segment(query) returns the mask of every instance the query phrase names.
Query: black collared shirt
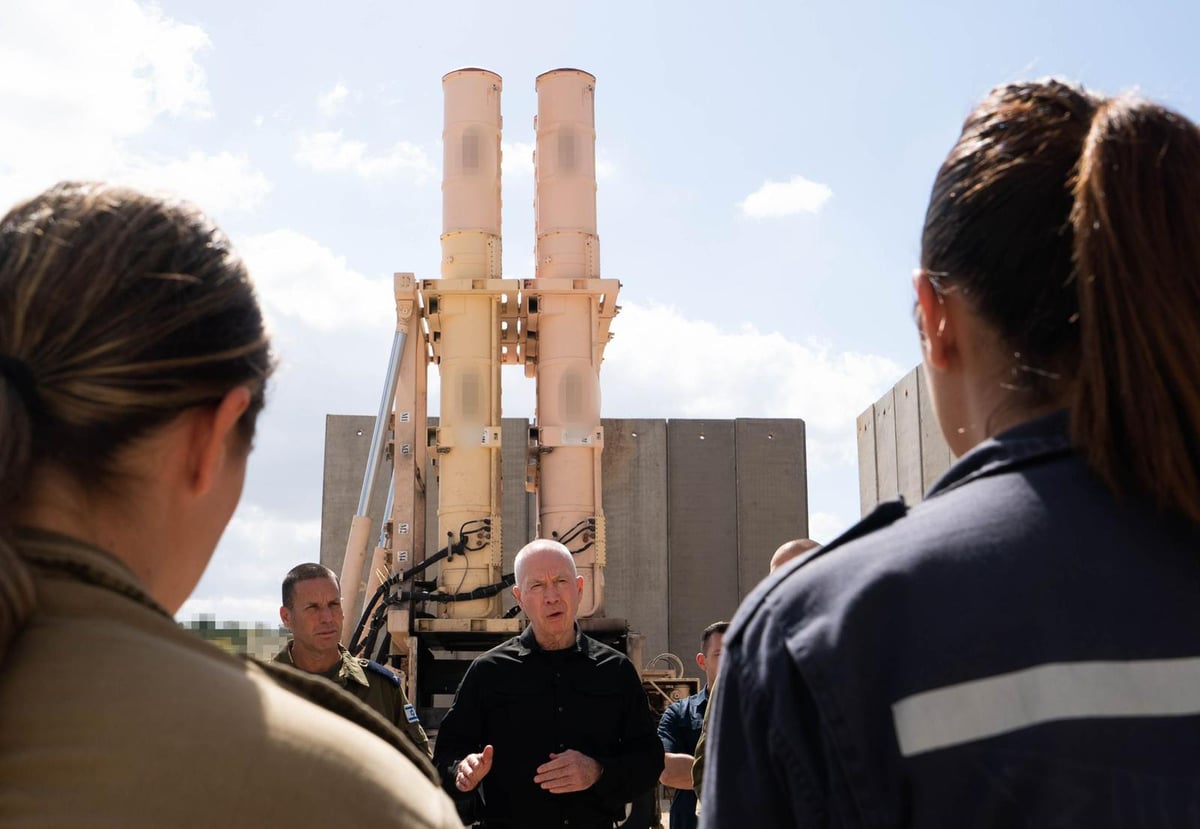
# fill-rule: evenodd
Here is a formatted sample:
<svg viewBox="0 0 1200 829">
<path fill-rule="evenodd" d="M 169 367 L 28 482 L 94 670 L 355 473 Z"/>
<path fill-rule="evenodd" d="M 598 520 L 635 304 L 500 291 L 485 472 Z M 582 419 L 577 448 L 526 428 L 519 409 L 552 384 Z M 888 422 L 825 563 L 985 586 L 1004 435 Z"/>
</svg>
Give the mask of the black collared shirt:
<svg viewBox="0 0 1200 829">
<path fill-rule="evenodd" d="M 1069 445 L 1066 412 L 1027 422 L 980 444 L 953 466 L 911 511 L 892 501 L 829 546 L 776 572 L 745 598 L 724 640 L 718 694 L 714 695 L 701 827 L 728 827 L 1157 827 L 1200 826 L 1200 527 L 1177 516 L 1161 514 L 1132 496 L 1115 499 Z"/>
<path fill-rule="evenodd" d="M 476 816 L 488 826 L 611 828 L 628 802 L 654 786 L 664 766 L 664 752 L 637 671 L 623 654 L 578 632 L 574 646 L 560 651 L 541 650 L 530 627 L 525 632 L 477 658 L 468 670 L 441 725 L 436 742 L 434 762 L 442 775 L 446 791 L 460 800 L 465 796 L 454 787 L 456 766 L 464 756 L 494 746 L 493 768 L 470 798 L 476 799 Z M 550 754 L 572 749 L 589 756 L 604 766 L 601 779 L 586 792 L 551 794 L 534 782 L 537 767 L 550 760 Z"/>
</svg>

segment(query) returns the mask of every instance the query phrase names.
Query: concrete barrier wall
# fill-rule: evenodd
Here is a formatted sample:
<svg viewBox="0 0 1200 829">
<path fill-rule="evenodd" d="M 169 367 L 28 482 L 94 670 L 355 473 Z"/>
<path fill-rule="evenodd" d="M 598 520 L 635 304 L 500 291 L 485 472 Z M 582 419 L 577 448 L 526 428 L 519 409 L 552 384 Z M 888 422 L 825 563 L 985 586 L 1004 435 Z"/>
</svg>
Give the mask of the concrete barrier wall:
<svg viewBox="0 0 1200 829">
<path fill-rule="evenodd" d="M 739 602 L 766 573 L 771 554 L 781 542 L 808 534 L 805 431 L 803 421 L 787 419 L 685 420 L 604 419 L 605 449 L 603 456 L 603 499 L 607 536 L 605 615 L 627 619 L 631 630 L 645 635 L 645 659 L 670 650 L 683 659 L 689 676 L 700 676 L 694 660 L 701 630 L 712 621 L 731 618 Z M 373 423 L 372 416 L 331 416 L 327 418 L 321 549 L 321 561 L 339 573 L 350 522 L 357 505 Z M 537 519 L 532 497 L 524 487 L 529 422 L 507 417 L 502 425 L 504 487 L 502 541 L 505 571 L 510 573 L 516 552 L 533 536 Z M 427 528 L 436 528 L 437 471 L 427 469 Z M 370 514 L 379 516 L 384 506 L 390 466 L 385 464 L 378 479 Z M 427 555 L 445 545 L 432 530 L 426 536 Z M 378 536 L 378 517 L 371 538 Z"/>
<path fill-rule="evenodd" d="M 920 501 L 924 494 L 948 468 L 954 458 L 940 431 L 925 382 L 923 366 L 919 365 L 857 418 L 857 429 L 861 512 L 865 516 L 881 502 L 901 496 L 910 504 Z"/>
</svg>

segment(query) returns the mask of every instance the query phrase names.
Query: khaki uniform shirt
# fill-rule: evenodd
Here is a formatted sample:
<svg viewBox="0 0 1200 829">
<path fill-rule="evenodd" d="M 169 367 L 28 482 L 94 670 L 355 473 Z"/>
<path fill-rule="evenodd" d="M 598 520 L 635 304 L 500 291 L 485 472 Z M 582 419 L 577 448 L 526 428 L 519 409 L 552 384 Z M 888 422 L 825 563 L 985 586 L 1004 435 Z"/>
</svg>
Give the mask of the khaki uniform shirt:
<svg viewBox="0 0 1200 829">
<path fill-rule="evenodd" d="M 451 802 L 418 766 L 401 755 L 403 739 L 379 723 L 377 736 L 366 729 L 379 721 L 369 710 L 335 692 L 329 705 L 346 704 L 362 711 L 362 728 L 282 687 L 267 668 L 223 652 L 181 628 L 146 593 L 128 568 L 105 552 L 55 534 L 21 530 L 17 548 L 34 577 L 38 605 L 0 664 L 0 827 L 102 826 L 132 829 L 349 825 L 462 829 Z M 310 679 L 291 670 L 276 669 L 306 684 Z"/>
<path fill-rule="evenodd" d="M 702 806 L 702 793 L 705 762 L 708 749 L 708 736 L 710 715 L 714 708 L 713 704 L 717 690 L 717 682 L 715 679 L 709 692 L 708 703 L 704 714 L 702 727 L 695 751 L 691 774 L 696 802 L 696 815 L 700 814 Z"/>
<path fill-rule="evenodd" d="M 328 672 L 317 674 L 335 683 L 377 712 L 405 734 L 428 758 L 432 756 L 429 740 L 420 723 L 415 708 L 409 702 L 398 676 L 384 666 L 366 659 L 355 658 L 343 647 L 339 645 L 341 660 Z M 274 658 L 274 662 L 295 666 L 291 657 L 292 640 Z"/>
</svg>

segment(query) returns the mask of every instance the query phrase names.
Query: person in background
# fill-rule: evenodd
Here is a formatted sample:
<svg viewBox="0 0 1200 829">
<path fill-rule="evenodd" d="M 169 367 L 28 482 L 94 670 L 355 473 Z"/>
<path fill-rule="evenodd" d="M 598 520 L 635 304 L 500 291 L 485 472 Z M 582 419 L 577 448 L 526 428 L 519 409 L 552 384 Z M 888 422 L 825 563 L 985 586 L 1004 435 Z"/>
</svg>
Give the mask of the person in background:
<svg viewBox="0 0 1200 829">
<path fill-rule="evenodd" d="M 304 672 L 324 677 L 361 701 L 406 735 L 427 758 L 432 756 L 428 739 L 413 705 L 409 703 L 399 676 L 381 664 L 351 655 L 339 641 L 344 616 L 338 579 L 331 569 L 316 563 L 304 563 L 293 568 L 286 575 L 282 584 L 281 622 L 292 632 L 292 638 L 273 659 L 277 663 L 290 665 Z"/>
<path fill-rule="evenodd" d="M 717 682 L 715 669 L 709 683 L 709 694 L 703 717 L 701 729 L 696 742 L 690 774 L 694 796 L 695 815 L 700 813 L 710 718 L 709 711 L 713 709 L 712 702 L 716 694 Z M 819 549 L 821 545 L 817 542 L 807 538 L 786 541 L 775 550 L 769 563 L 769 575 L 774 573 L 786 564 L 806 553 Z"/>
<path fill-rule="evenodd" d="M 839 539 L 757 588 L 742 604 L 727 634 L 701 826 L 1138 826 L 1195 825 L 1200 791 L 1200 439 L 1200 131 L 1185 116 L 1137 97 L 1104 97 L 1058 80 L 999 86 L 972 112 L 933 183 L 913 285 L 926 378 L 941 431 L 958 460 L 917 506 L 887 502 Z"/>
<path fill-rule="evenodd" d="M 658 724 L 658 734 L 666 751 L 664 771 L 660 777 L 660 783 L 676 790 L 670 808 L 670 826 L 674 829 L 693 829 L 697 824 L 696 815 L 697 797 L 693 791 L 692 770 L 697 746 L 709 701 L 709 693 L 715 682 L 719 666 L 724 634 L 728 627 L 728 621 L 720 621 L 709 625 L 702 633 L 700 651 L 696 656 L 696 663 L 705 676 L 705 687 L 698 693 L 673 703 L 665 711 Z"/>
<path fill-rule="evenodd" d="M 769 574 L 774 573 L 789 562 L 813 550 L 820 548 L 820 544 L 810 539 L 796 539 L 786 542 L 776 549 L 769 564 Z"/>
<path fill-rule="evenodd" d="M 449 829 L 459 825 L 452 802 L 406 757 L 403 737 L 325 682 L 233 657 L 180 628 L 173 617 L 198 582 L 239 500 L 255 429 L 273 363 L 261 313 L 245 268 L 224 235 L 201 212 L 186 204 L 99 183 L 66 182 L 16 206 L 0 220 L 0 816 L 5 826 L 237 827 L 342 824 Z M 311 704 L 288 688 L 328 692 L 327 709 Z M 55 681 L 82 657 L 88 666 L 70 682 Z"/>
<path fill-rule="evenodd" d="M 530 622 L 524 632 L 477 658 L 470 666 L 439 729 L 433 760 L 447 789 L 487 827 L 611 829 L 624 812 L 625 806 L 653 788 L 663 768 L 663 747 L 656 734 L 650 708 L 636 669 L 623 654 L 583 634 L 575 622 L 584 584 L 568 548 L 554 540 L 538 539 L 525 546 L 516 556 L 514 596 Z"/>
</svg>

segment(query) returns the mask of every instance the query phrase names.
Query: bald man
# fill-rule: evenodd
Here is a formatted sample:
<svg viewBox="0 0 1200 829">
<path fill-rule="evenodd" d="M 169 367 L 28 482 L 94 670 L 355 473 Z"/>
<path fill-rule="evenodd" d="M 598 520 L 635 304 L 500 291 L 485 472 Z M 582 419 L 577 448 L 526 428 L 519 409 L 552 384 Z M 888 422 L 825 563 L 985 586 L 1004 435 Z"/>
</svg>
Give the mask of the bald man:
<svg viewBox="0 0 1200 829">
<path fill-rule="evenodd" d="M 820 544 L 808 538 L 802 538 L 786 542 L 779 547 L 772 556 L 769 567 L 769 573 L 773 573 L 785 564 L 807 552 L 820 548 Z"/>
<path fill-rule="evenodd" d="M 637 670 L 623 654 L 583 634 L 575 621 L 584 586 L 569 549 L 554 540 L 540 539 L 528 544 L 516 555 L 514 596 L 530 622 L 524 632 L 477 658 L 467 671 L 439 730 L 434 758 L 446 790 L 487 827 L 611 829 L 629 802 L 653 788 L 664 766 L 664 753 Z"/>
</svg>

